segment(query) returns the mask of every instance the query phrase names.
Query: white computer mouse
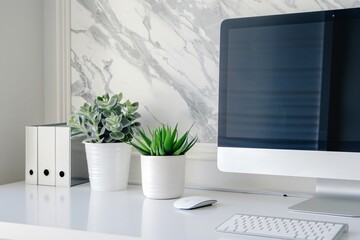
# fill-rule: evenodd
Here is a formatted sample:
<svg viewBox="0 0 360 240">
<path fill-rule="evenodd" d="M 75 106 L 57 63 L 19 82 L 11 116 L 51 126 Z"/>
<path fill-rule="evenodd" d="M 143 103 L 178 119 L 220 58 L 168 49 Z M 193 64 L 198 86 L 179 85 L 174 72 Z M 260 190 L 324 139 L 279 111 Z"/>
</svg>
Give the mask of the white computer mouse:
<svg viewBox="0 0 360 240">
<path fill-rule="evenodd" d="M 209 206 L 217 202 L 217 200 L 212 199 L 214 198 L 203 196 L 189 196 L 191 197 L 187 197 L 181 198 L 174 202 L 174 207 L 180 209 L 186 210 L 190 210 L 202 207 Z"/>
</svg>

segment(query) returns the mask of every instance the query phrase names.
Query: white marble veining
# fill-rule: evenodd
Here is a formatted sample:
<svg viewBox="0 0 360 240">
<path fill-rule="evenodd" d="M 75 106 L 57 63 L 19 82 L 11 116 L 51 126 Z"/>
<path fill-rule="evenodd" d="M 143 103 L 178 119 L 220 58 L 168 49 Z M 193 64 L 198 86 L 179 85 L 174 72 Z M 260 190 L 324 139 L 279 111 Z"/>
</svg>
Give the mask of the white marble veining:
<svg viewBox="0 0 360 240">
<path fill-rule="evenodd" d="M 197 134 L 202 142 L 216 142 L 217 129 L 218 74 L 220 22 L 227 18 L 296 12 L 313 11 L 324 9 L 346 8 L 360 6 L 360 0 L 199 0 L 72 0 L 71 9 L 71 30 L 72 104 L 73 110 L 78 109 L 85 101 L 92 102 L 95 97 L 106 92 L 111 93 L 123 92 L 126 98 L 139 102 L 143 125 L 155 126 L 162 122 L 174 125 L 179 122 L 183 131 L 195 122 L 192 132 Z"/>
</svg>

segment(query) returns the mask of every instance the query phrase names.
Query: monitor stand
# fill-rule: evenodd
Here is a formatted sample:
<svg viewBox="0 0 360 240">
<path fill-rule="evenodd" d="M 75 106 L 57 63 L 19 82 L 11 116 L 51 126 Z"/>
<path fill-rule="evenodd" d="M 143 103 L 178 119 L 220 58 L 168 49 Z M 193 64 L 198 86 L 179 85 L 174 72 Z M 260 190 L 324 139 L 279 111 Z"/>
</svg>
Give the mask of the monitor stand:
<svg viewBox="0 0 360 240">
<path fill-rule="evenodd" d="M 289 206 L 289 210 L 299 212 L 315 213 L 320 214 L 332 215 L 348 217 L 360 217 L 360 181 L 343 180 L 323 179 L 317 179 L 316 192 L 314 197 L 310 199 L 290 207 Z"/>
</svg>

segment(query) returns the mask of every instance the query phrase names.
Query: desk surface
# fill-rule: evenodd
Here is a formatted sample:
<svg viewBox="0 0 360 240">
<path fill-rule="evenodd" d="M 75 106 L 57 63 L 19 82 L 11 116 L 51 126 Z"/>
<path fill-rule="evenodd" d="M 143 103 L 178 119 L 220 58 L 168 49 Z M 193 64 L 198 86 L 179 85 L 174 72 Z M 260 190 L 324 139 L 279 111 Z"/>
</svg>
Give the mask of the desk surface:
<svg viewBox="0 0 360 240">
<path fill-rule="evenodd" d="M 24 239 L 28 233 L 37 234 L 37 239 L 61 239 L 74 236 L 78 239 L 90 239 L 89 236 L 106 239 L 152 239 L 163 240 L 205 239 L 209 240 L 218 239 L 257 239 L 255 238 L 217 232 L 213 229 L 236 213 L 277 216 L 349 223 L 349 233 L 344 235 L 344 239 L 360 239 L 360 219 L 288 212 L 287 207 L 304 200 L 300 198 L 261 195 L 187 189 L 183 196 L 210 196 L 218 200 L 218 203 L 212 206 L 193 210 L 178 210 L 173 207 L 174 200 L 153 200 L 145 198 L 142 194 L 140 186 L 129 186 L 127 191 L 109 192 L 97 192 L 91 191 L 89 185 L 85 184 L 69 188 L 59 188 L 43 186 L 27 185 L 23 182 L 19 182 L 0 186 L 0 239 Z M 22 230 L 22 236 L 17 230 Z M 61 238 L 55 238 L 61 234 Z"/>
</svg>

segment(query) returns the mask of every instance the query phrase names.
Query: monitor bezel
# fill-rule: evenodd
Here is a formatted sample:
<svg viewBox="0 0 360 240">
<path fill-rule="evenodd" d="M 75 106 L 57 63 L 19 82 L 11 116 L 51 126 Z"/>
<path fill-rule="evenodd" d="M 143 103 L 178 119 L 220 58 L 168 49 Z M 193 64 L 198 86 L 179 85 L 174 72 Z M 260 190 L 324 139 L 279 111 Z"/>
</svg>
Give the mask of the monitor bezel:
<svg viewBox="0 0 360 240">
<path fill-rule="evenodd" d="M 226 92 L 227 82 L 227 72 L 224 70 L 227 65 L 227 51 L 228 33 L 230 29 L 242 27 L 251 27 L 271 25 L 306 23 L 320 21 L 324 22 L 348 17 L 354 15 L 359 16 L 360 8 L 356 9 L 346 9 L 278 15 L 232 19 L 224 20 L 221 25 L 220 65 L 219 104 L 218 146 L 218 169 L 224 172 L 247 173 L 254 174 L 287 176 L 320 178 L 331 179 L 360 180 L 360 176 L 357 169 L 360 167 L 360 153 L 354 152 L 335 152 L 304 150 L 269 149 L 253 148 L 247 148 L 230 146 L 226 144 L 226 116 L 225 112 L 226 106 L 226 101 L 223 97 Z"/>
</svg>

